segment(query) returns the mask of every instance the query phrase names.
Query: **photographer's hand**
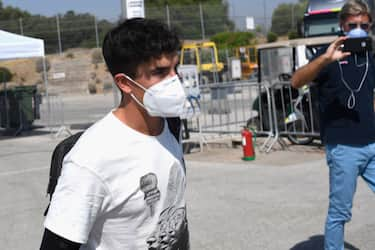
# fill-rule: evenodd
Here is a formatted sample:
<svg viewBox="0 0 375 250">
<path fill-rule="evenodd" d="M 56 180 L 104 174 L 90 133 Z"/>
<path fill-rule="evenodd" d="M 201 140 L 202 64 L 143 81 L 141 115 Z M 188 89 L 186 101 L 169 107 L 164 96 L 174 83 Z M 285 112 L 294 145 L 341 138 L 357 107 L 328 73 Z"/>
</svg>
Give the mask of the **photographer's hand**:
<svg viewBox="0 0 375 250">
<path fill-rule="evenodd" d="M 344 42 L 348 37 L 344 36 L 345 37 L 340 37 L 338 38 L 332 43 L 330 45 L 322 56 L 325 60 L 325 63 L 329 64 L 330 63 L 337 60 L 340 60 L 350 55 L 352 53 L 348 52 L 343 52 L 341 48 L 341 47 Z"/>
<path fill-rule="evenodd" d="M 331 43 L 326 52 L 312 61 L 306 65 L 300 68 L 293 74 L 291 83 L 294 88 L 299 88 L 303 86 L 312 82 L 317 76 L 322 69 L 327 65 L 337 60 L 340 60 L 350 55 L 350 52 L 343 52 L 340 47 L 347 38 L 348 37 L 338 37 L 335 41 Z"/>
</svg>

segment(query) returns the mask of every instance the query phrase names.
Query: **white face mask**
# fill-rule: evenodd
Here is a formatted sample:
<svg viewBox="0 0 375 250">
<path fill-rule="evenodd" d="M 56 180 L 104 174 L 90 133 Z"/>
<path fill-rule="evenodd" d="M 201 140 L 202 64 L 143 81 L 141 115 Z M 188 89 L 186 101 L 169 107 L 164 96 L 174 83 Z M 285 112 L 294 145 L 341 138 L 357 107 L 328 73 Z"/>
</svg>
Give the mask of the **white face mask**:
<svg viewBox="0 0 375 250">
<path fill-rule="evenodd" d="M 131 93 L 131 97 L 141 106 L 147 111 L 150 116 L 161 117 L 178 117 L 183 114 L 186 97 L 181 81 L 177 75 L 165 79 L 147 89 L 129 77 L 124 74 L 125 77 L 132 82 L 145 91 L 143 99 L 143 104 Z"/>
</svg>

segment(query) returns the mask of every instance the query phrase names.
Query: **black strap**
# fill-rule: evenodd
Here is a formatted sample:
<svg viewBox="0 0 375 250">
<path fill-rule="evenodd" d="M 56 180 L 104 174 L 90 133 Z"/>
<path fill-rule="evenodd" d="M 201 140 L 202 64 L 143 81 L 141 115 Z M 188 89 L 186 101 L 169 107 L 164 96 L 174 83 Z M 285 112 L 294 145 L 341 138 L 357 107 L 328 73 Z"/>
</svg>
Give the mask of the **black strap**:
<svg viewBox="0 0 375 250">
<path fill-rule="evenodd" d="M 58 179 L 60 176 L 64 157 L 71 149 L 83 133 L 85 131 L 82 131 L 70 136 L 59 143 L 55 148 L 52 155 L 51 162 L 49 177 L 49 180 L 47 188 L 47 192 L 50 196 L 50 201 L 52 198 L 52 194 L 54 193 L 57 183 Z M 44 212 L 44 216 L 46 216 L 48 212 L 50 203 Z"/>
<path fill-rule="evenodd" d="M 168 126 L 171 132 L 174 136 L 179 143 L 180 141 L 180 135 L 181 125 L 181 121 L 179 117 L 169 117 L 171 118 L 167 118 Z"/>
<path fill-rule="evenodd" d="M 54 192 L 57 182 L 57 180 L 61 173 L 61 169 L 64 157 L 71 149 L 83 133 L 85 131 L 82 131 L 70 136 L 59 143 L 55 148 L 53 152 L 51 160 L 51 164 L 49 176 L 50 176 L 49 183 L 47 189 L 47 194 L 51 194 Z"/>
<path fill-rule="evenodd" d="M 81 245 L 80 243 L 73 242 L 62 237 L 56 234 L 55 234 L 47 229 L 45 229 L 43 237 L 41 244 L 40 250 L 79 250 L 79 249 Z"/>
</svg>

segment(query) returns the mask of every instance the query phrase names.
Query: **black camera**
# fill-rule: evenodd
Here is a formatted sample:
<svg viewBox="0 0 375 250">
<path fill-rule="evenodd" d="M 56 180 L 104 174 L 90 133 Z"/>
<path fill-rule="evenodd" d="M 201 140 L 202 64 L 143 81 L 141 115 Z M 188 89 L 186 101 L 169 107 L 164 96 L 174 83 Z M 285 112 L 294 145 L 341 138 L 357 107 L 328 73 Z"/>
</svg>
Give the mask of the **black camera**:
<svg viewBox="0 0 375 250">
<path fill-rule="evenodd" d="M 358 53 L 362 53 L 368 51 L 372 51 L 372 41 L 371 37 L 363 37 L 359 38 L 349 38 L 343 41 L 343 49 L 341 49 L 345 52 Z"/>
</svg>

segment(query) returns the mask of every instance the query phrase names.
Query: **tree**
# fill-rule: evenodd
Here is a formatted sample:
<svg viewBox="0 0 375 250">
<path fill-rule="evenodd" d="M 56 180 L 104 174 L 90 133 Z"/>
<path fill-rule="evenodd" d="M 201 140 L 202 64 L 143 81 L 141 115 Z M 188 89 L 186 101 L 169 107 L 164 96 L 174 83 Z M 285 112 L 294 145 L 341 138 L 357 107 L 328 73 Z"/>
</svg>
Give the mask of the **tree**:
<svg viewBox="0 0 375 250">
<path fill-rule="evenodd" d="M 221 32 L 211 37 L 211 41 L 215 42 L 219 49 L 230 48 L 234 48 L 242 46 L 251 45 L 256 43 L 255 37 L 254 33 L 248 32 Z"/>
<path fill-rule="evenodd" d="M 271 31 L 267 33 L 267 42 L 271 43 L 272 42 L 276 42 L 278 38 L 277 34 Z"/>
<path fill-rule="evenodd" d="M 8 68 L 4 67 L 0 67 L 0 81 L 1 83 L 6 82 L 10 82 L 13 77 L 13 75 Z"/>
<path fill-rule="evenodd" d="M 299 0 L 298 4 L 286 4 L 284 3 L 279 5 L 274 11 L 272 17 L 272 22 L 271 31 L 279 35 L 285 35 L 291 32 L 297 32 L 298 28 L 298 24 L 301 24 L 303 19 L 304 13 L 306 9 L 308 0 Z"/>
<path fill-rule="evenodd" d="M 183 39 L 200 39 L 204 37 L 207 38 L 219 32 L 234 30 L 234 23 L 228 18 L 228 4 L 220 0 L 145 0 L 146 10 L 146 16 L 150 18 L 156 19 L 166 23 L 168 22 L 167 13 L 167 5 L 169 10 L 169 19 L 170 23 L 178 32 Z M 201 14 L 203 14 L 203 18 L 201 20 Z M 203 21 L 203 30 L 201 21 Z"/>
<path fill-rule="evenodd" d="M 9 6 L 4 8 L 1 0 L 0 1 L 0 29 L 15 33 L 19 33 L 23 32 L 24 35 L 43 39 L 45 43 L 45 49 L 47 53 L 54 53 L 59 52 L 59 48 L 56 19 L 56 16 L 52 17 L 48 17 L 40 15 L 32 15 L 28 12 L 20 9 Z M 63 50 L 65 49 L 77 47 L 96 47 L 95 17 L 89 13 L 77 14 L 73 11 L 67 11 L 65 14 L 59 15 L 61 42 L 62 42 Z M 99 42 L 101 41 L 108 30 L 116 24 L 103 20 L 97 20 L 97 25 L 99 38 Z"/>
<path fill-rule="evenodd" d="M 56 17 L 47 17 L 39 15 L 32 15 L 27 12 L 24 12 L 16 8 L 8 7 L 4 9 L 0 9 L 0 28 L 14 33 L 19 33 L 20 27 L 19 18 L 22 18 L 22 25 L 24 35 L 43 39 L 45 43 L 45 49 L 47 53 L 55 53 L 59 52 L 58 35 L 56 25 Z M 68 11 L 64 14 L 59 16 L 60 32 L 62 45 L 62 49 L 65 50 L 70 48 L 81 47 L 91 48 L 96 46 L 95 27 L 95 17 L 89 13 L 77 14 L 73 11 Z M 102 41 L 105 34 L 114 24 L 104 20 L 99 20 L 97 24 L 99 36 L 99 41 Z M 1 21 L 4 18 L 9 21 Z"/>
<path fill-rule="evenodd" d="M 9 6 L 3 9 L 2 2 L 0 2 L 0 20 L 3 21 L 9 20 L 22 18 L 26 18 L 31 16 L 29 12 L 23 11 L 18 8 L 11 7 Z"/>
</svg>

